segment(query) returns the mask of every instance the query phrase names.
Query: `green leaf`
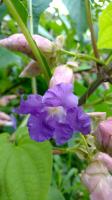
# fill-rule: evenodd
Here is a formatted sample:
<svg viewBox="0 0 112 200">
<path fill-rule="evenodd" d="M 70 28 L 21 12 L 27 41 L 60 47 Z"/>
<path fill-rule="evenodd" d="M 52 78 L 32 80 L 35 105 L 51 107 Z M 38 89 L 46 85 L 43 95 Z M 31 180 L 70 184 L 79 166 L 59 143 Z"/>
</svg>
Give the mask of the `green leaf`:
<svg viewBox="0 0 112 200">
<path fill-rule="evenodd" d="M 101 48 L 110 49 L 112 48 L 112 3 L 110 3 L 107 7 L 102 13 L 99 18 L 99 27 L 98 42 L 98 48 L 103 49 Z"/>
<path fill-rule="evenodd" d="M 28 137 L 27 136 L 22 138 L 14 143 L 9 142 L 9 135 L 7 134 L 2 134 L 0 137 L 0 191 L 0 199 L 7 200 L 40 200 L 46 200 L 48 193 L 51 178 L 52 158 L 51 146 L 49 142 L 38 143 L 33 141 Z M 22 131 L 27 131 L 25 127 L 25 130 L 22 129 Z"/>
<path fill-rule="evenodd" d="M 50 189 L 48 196 L 48 199 L 46 200 L 65 200 L 65 199 L 62 194 L 57 188 L 52 186 Z"/>
<path fill-rule="evenodd" d="M 73 1 L 67 0 L 63 0 L 63 1 L 69 12 L 70 16 L 76 24 L 76 26 L 77 32 L 80 38 L 82 37 L 82 35 L 86 30 L 88 26 L 87 23 L 88 25 L 86 14 L 85 1 L 83 0 L 71 0 Z"/>
<path fill-rule="evenodd" d="M 83 84 L 84 83 L 82 83 L 75 81 L 74 88 L 74 93 L 79 96 L 80 96 L 85 92 L 86 92 L 87 89 L 86 88 Z"/>
<path fill-rule="evenodd" d="M 21 63 L 21 58 L 19 56 L 12 52 L 6 49 L 7 48 L 0 47 L 0 68 L 4 69 L 5 68 L 9 66 L 11 66 L 15 64 L 20 65 Z"/>
<path fill-rule="evenodd" d="M 0 21 L 1 21 L 3 17 L 4 17 L 7 12 L 6 6 L 3 4 L 1 5 L 0 6 Z"/>
<path fill-rule="evenodd" d="M 33 19 L 34 33 L 38 33 L 38 24 L 41 13 L 49 6 L 49 3 L 53 0 L 37 0 L 39 1 L 35 0 L 32 0 L 32 4 L 33 14 Z"/>
<path fill-rule="evenodd" d="M 0 47 L 0 93 L 1 93 L 6 89 L 12 85 L 11 80 L 9 76 L 9 71 L 11 71 L 14 66 L 18 66 L 21 65 L 21 57 L 10 51 L 2 47 Z"/>
<path fill-rule="evenodd" d="M 25 8 L 23 3 L 19 0 L 18 1 L 16 0 L 11 0 L 11 1 L 19 14 L 21 18 L 25 25 L 27 25 L 28 14 L 26 8 Z"/>
</svg>

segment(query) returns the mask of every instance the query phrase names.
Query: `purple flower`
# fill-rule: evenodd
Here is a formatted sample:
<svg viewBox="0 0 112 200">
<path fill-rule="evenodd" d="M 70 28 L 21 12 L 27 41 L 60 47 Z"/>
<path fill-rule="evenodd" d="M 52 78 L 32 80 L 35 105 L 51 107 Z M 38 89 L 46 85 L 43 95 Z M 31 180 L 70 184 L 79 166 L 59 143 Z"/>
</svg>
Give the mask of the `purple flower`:
<svg viewBox="0 0 112 200">
<path fill-rule="evenodd" d="M 16 109 L 16 112 L 20 114 L 30 114 L 30 116 L 27 124 L 30 135 L 30 137 L 34 140 L 41 142 L 52 138 L 56 141 L 56 143 L 60 145 L 63 144 L 69 140 L 75 132 L 81 132 L 85 134 L 91 133 L 90 132 L 90 119 L 88 115 L 84 113 L 81 107 L 78 107 L 78 100 L 77 96 L 74 95 L 72 91 L 72 84 L 67 84 L 61 83 L 51 88 L 45 93 L 43 97 L 37 94 L 31 95 L 28 96 L 27 100 L 22 99 L 20 105 L 20 107 Z"/>
</svg>

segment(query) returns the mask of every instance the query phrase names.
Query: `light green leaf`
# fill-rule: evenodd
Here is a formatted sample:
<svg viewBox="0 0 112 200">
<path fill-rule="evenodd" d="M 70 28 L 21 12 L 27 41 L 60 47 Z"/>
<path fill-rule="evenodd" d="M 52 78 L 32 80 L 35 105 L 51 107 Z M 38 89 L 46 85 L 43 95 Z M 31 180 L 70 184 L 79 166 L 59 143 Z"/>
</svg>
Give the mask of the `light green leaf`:
<svg viewBox="0 0 112 200">
<path fill-rule="evenodd" d="M 33 141 L 28 137 L 24 137 L 19 140 L 18 140 L 14 143 L 9 142 L 9 138 L 8 134 L 2 134 L 0 137 L 0 199 L 7 200 L 40 200 L 46 200 L 48 193 L 50 183 L 51 175 L 52 161 L 52 157 L 51 146 L 49 142 L 38 143 Z M 26 132 L 26 127 L 25 130 Z"/>
<path fill-rule="evenodd" d="M 65 199 L 62 194 L 57 188 L 52 186 L 50 189 L 47 200 L 65 200 Z"/>
<path fill-rule="evenodd" d="M 39 1 L 35 0 L 32 0 L 33 14 L 33 19 L 34 33 L 38 33 L 38 24 L 41 13 L 49 6 L 49 3 L 53 0 L 37 0 Z"/>
<path fill-rule="evenodd" d="M 112 48 L 112 3 L 110 3 L 105 10 L 104 10 L 99 18 L 99 27 L 98 42 L 98 48 L 103 49 L 101 48 L 110 49 Z"/>
<path fill-rule="evenodd" d="M 54 40 L 53 36 L 42 26 L 40 25 L 38 25 L 38 33 L 44 37 L 45 37 L 50 40 Z"/>
<path fill-rule="evenodd" d="M 85 1 L 83 0 L 71 0 L 73 1 L 67 0 L 63 0 L 64 3 L 68 10 L 71 17 L 76 24 L 76 25 L 77 32 L 80 38 L 82 35 L 86 30 L 88 26 L 88 24 L 86 14 Z"/>
</svg>

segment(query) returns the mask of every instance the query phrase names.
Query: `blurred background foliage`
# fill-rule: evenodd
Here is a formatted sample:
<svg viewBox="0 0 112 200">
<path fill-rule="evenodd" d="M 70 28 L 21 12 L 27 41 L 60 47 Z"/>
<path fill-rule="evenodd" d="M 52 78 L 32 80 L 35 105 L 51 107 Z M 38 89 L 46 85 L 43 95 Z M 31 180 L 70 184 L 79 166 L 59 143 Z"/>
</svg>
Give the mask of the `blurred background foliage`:
<svg viewBox="0 0 112 200">
<path fill-rule="evenodd" d="M 69 51 L 71 51 L 89 54 L 93 54 L 93 51 L 91 43 L 90 32 L 88 28 L 88 24 L 86 14 L 85 4 L 83 0 L 53 0 L 33 0 L 33 9 L 34 31 L 35 34 L 39 34 L 49 39 L 50 40 L 55 41 L 58 35 L 62 35 L 64 41 L 63 48 Z M 4 48 L 0 47 L 0 99 L 7 96 L 13 94 L 17 97 L 5 104 L 1 101 L 0 106 L 0 110 L 5 112 L 10 115 L 14 107 L 18 106 L 21 94 L 28 94 L 32 93 L 31 82 L 31 78 L 20 78 L 19 76 L 25 67 L 29 62 L 29 58 L 21 53 L 15 52 L 10 51 Z M 85 200 L 89 199 L 87 191 L 80 181 L 80 174 L 83 168 L 85 168 L 86 164 L 85 162 L 80 160 L 76 155 L 55 155 L 54 159 L 52 181 L 52 188 L 50 192 L 49 200 L 53 199 L 68 200 Z M 61 64 L 65 64 L 67 62 L 72 63 L 74 70 L 75 81 L 74 86 L 74 93 L 80 97 L 87 89 L 90 84 L 96 77 L 96 70 L 95 63 L 92 61 L 81 60 L 71 56 L 62 54 L 58 56 L 57 65 Z M 87 101 L 84 106 L 86 111 L 99 111 L 106 112 L 108 117 L 112 115 L 112 85 L 108 83 L 103 83 L 91 96 Z M 0 39 L 5 38 L 13 34 L 21 32 L 16 22 L 12 16 L 8 11 L 4 3 L 1 3 L 0 8 Z M 94 27 L 96 38 L 98 38 L 98 20 L 99 16 L 104 8 L 112 1 L 110 0 L 102 0 L 96 1 L 94 0 L 90 0 L 91 5 L 91 9 Z M 41 75 L 36 77 L 38 92 L 40 94 L 44 94 L 48 86 L 43 76 Z M 101 55 L 102 59 L 107 58 L 112 52 L 111 48 L 108 50 L 100 50 Z M 4 126 L 0 128 L 0 133 L 7 131 L 11 133 L 14 131 L 11 127 Z M 26 9 L 27 10 L 28 5 L 26 0 L 21 0 L 21 1 Z M 17 124 L 20 124 L 21 117 L 17 117 Z"/>
</svg>

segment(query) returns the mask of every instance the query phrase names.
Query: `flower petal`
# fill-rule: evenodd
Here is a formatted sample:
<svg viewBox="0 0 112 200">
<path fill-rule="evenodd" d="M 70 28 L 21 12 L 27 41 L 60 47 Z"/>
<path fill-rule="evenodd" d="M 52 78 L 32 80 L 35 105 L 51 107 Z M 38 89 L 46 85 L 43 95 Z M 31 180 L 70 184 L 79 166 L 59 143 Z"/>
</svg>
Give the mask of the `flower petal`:
<svg viewBox="0 0 112 200">
<path fill-rule="evenodd" d="M 84 134 L 89 134 L 91 130 L 91 124 L 90 117 L 85 113 L 84 112 L 82 108 L 81 107 L 77 107 L 72 109 L 71 109 L 67 111 L 67 120 L 70 124 L 74 131 L 75 132 L 80 132 Z"/>
<path fill-rule="evenodd" d="M 79 112 L 77 113 L 78 127 L 79 131 L 83 133 L 84 134 L 89 134 L 91 130 L 91 121 L 89 116 L 85 113 L 84 112 L 82 108 L 80 107 L 79 106 L 77 111 Z"/>
<path fill-rule="evenodd" d="M 36 95 L 37 94 L 33 95 L 29 95 L 27 99 L 28 100 L 24 100 L 22 97 L 19 108 L 15 109 L 15 113 L 16 112 L 20 114 L 35 114 L 40 112 L 42 107 L 42 97 L 40 95 Z"/>
<path fill-rule="evenodd" d="M 72 84 L 66 84 L 62 83 L 60 84 L 59 84 L 55 86 L 52 88 L 48 89 L 48 90 L 43 97 L 43 103 L 47 106 L 51 107 L 62 106 L 65 108 L 70 108 L 74 107 L 78 104 L 78 100 L 77 96 L 75 96 L 72 92 L 72 88 L 73 90 Z"/>
<path fill-rule="evenodd" d="M 57 145 L 61 145 L 65 143 L 71 138 L 73 133 L 73 129 L 67 124 L 65 124 L 59 123 L 56 127 L 53 138 L 55 139 Z"/>
<path fill-rule="evenodd" d="M 51 123 L 47 123 L 46 119 L 45 121 L 46 113 L 42 113 L 36 116 L 34 115 L 31 115 L 28 121 L 28 124 L 27 124 L 31 139 L 35 140 L 36 141 L 41 142 L 46 140 L 50 140 L 48 139 L 52 138 L 54 130 L 54 128 L 49 124 Z"/>
</svg>

